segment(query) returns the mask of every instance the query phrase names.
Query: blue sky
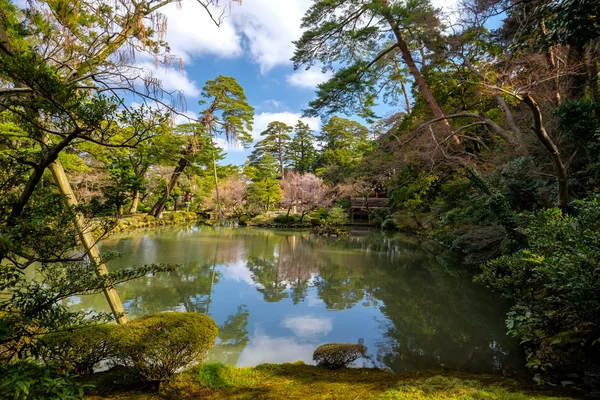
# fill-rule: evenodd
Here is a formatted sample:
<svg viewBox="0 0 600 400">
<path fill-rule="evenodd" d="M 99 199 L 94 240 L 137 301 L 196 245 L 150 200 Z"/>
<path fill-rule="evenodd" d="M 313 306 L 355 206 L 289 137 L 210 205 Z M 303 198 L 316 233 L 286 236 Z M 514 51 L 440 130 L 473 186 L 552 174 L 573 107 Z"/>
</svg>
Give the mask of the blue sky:
<svg viewBox="0 0 600 400">
<path fill-rule="evenodd" d="M 312 0 L 244 0 L 242 5 L 235 4 L 226 8 L 227 15 L 220 27 L 215 25 L 201 6 L 194 0 L 182 0 L 180 7 L 172 3 L 160 10 L 168 19 L 168 29 L 166 39 L 171 48 L 171 54 L 181 57 L 185 70 L 180 69 L 178 65 L 168 69 L 156 69 L 154 61 L 143 54 L 138 57 L 137 64 L 145 68 L 145 72 L 161 79 L 163 87 L 167 90 L 182 90 L 186 98 L 188 115 L 195 117 L 200 108 L 198 104 L 201 89 L 205 82 L 220 75 L 227 75 L 236 78 L 243 87 L 251 105 L 256 109 L 253 136 L 256 140 L 269 122 L 277 120 L 292 125 L 301 117 L 302 110 L 313 97 L 316 86 L 328 78 L 317 66 L 308 71 L 302 70 L 294 71 L 291 61 L 294 49 L 292 41 L 298 39 L 302 33 L 300 26 L 302 17 Z M 228 148 L 225 163 L 242 164 L 252 149 Z M 322 122 L 319 118 L 302 119 L 315 130 L 319 130 Z M 448 9 L 455 1 L 433 0 L 434 5 Z M 222 0 L 221 4 L 226 5 L 228 0 Z"/>
</svg>

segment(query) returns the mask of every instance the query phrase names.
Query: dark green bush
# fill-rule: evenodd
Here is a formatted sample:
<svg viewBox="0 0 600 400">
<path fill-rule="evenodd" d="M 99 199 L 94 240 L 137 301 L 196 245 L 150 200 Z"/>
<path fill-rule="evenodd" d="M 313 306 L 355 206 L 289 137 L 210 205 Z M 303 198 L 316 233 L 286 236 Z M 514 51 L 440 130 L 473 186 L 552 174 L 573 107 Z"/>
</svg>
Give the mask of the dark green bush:
<svg viewBox="0 0 600 400">
<path fill-rule="evenodd" d="M 37 365 L 27 363 L 9 364 L 0 367 L 0 399 L 25 400 L 55 399 L 68 400 L 76 400 L 83 399 L 84 389 L 90 385 L 82 385 L 75 380 L 75 376 L 67 373 L 62 373 L 53 368 L 45 368 Z"/>
<path fill-rule="evenodd" d="M 521 339 L 526 349 L 528 366 L 546 376 L 560 378 L 569 373 L 585 374 L 590 384 L 600 384 L 600 252 L 600 200 L 575 202 L 575 215 L 563 217 L 559 209 L 551 209 L 533 216 L 527 228 L 523 230 L 529 243 L 527 248 L 497 258 L 483 265 L 482 272 L 476 279 L 512 301 L 514 305 L 508 315 L 507 326 L 510 334 Z"/>
<path fill-rule="evenodd" d="M 389 208 L 379 208 L 371 211 L 369 215 L 370 223 L 375 226 L 377 227 L 381 227 L 383 223 L 386 219 L 390 217 L 390 212 Z"/>
<path fill-rule="evenodd" d="M 62 371 L 69 371 L 79 374 L 91 374 L 94 367 L 98 365 L 101 361 L 106 360 L 114 356 L 114 352 L 111 343 L 111 337 L 119 326 L 106 324 L 85 327 L 46 335 L 42 337 L 39 343 L 39 352 L 46 364 L 57 368 Z"/>
<path fill-rule="evenodd" d="M 313 360 L 317 362 L 317 364 L 333 369 L 346 367 L 359 358 L 365 355 L 366 351 L 366 347 L 361 344 L 330 343 L 332 344 L 325 344 L 318 347 L 313 354 Z"/>
<path fill-rule="evenodd" d="M 238 224 L 242 226 L 247 226 L 250 219 L 247 215 L 243 215 L 239 217 Z"/>
<path fill-rule="evenodd" d="M 385 219 L 381 225 L 381 229 L 391 231 L 397 230 L 397 226 L 395 221 L 392 217 Z"/>
<path fill-rule="evenodd" d="M 164 381 L 169 379 L 178 371 L 194 363 L 199 362 L 205 359 L 214 342 L 218 332 L 217 324 L 209 317 L 194 313 L 181 313 L 172 312 L 145 316 L 120 327 L 114 342 L 117 358 L 126 365 L 130 365 L 144 378 L 151 381 Z"/>
<path fill-rule="evenodd" d="M 310 222 L 313 227 L 320 226 L 322 223 L 321 219 L 317 218 L 311 218 Z"/>
</svg>

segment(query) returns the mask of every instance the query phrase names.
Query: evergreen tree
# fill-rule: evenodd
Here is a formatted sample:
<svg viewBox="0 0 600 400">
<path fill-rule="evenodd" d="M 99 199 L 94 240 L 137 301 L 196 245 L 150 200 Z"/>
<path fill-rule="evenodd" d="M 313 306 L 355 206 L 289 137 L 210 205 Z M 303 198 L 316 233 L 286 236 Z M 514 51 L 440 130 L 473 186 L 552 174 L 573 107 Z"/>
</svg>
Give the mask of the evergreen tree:
<svg viewBox="0 0 600 400">
<path fill-rule="evenodd" d="M 295 171 L 303 174 L 308 172 L 312 172 L 314 163 L 316 156 L 316 150 L 314 146 L 314 142 L 315 138 L 310 127 L 306 124 L 299 120 L 294 129 L 294 136 L 289 144 L 287 154 L 288 166 Z"/>
<path fill-rule="evenodd" d="M 279 165 L 280 176 L 283 180 L 284 174 L 284 166 L 286 159 L 286 150 L 291 138 L 289 134 L 293 131 L 293 127 L 278 121 L 271 121 L 268 125 L 267 129 L 260 134 L 265 137 L 255 145 L 257 154 L 253 157 L 260 157 L 260 153 L 269 153 L 278 161 Z"/>
</svg>

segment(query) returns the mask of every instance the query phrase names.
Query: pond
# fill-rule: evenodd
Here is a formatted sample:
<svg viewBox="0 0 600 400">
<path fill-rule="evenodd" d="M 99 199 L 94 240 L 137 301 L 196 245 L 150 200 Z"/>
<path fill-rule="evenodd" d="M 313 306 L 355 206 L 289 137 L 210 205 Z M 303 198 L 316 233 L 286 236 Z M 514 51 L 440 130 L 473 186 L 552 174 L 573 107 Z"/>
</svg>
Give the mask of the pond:
<svg viewBox="0 0 600 400">
<path fill-rule="evenodd" d="M 405 236 L 384 234 L 376 231 L 354 231 L 348 238 L 323 238 L 301 231 L 270 230 L 254 228 L 213 228 L 201 225 L 144 230 L 114 236 L 101 242 L 101 250 L 121 252 L 122 256 L 108 263 L 111 270 L 153 263 L 182 264 L 175 272 L 149 276 L 117 286 L 127 312 L 132 317 L 164 311 L 183 311 L 209 314 L 218 323 L 220 332 L 210 360 L 243 366 L 249 366 L 267 362 L 291 362 L 299 360 L 311 363 L 313 349 L 326 342 L 363 343 L 368 347 L 368 358 L 360 361 L 359 366 L 375 366 L 398 371 L 409 371 L 445 368 L 478 372 L 509 373 L 519 370 L 523 364 L 518 345 L 505 334 L 504 320 L 507 307 L 496 297 L 472 281 L 471 272 L 440 246 Z M 109 311 L 102 294 L 69 299 L 71 307 L 84 310 Z"/>
</svg>

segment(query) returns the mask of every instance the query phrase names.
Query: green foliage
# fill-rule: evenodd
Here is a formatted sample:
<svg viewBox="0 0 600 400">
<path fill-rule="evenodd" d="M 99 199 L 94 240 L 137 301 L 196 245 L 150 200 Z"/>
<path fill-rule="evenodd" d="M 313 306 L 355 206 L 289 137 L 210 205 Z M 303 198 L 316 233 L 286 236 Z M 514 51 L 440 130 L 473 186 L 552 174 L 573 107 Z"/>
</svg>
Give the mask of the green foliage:
<svg viewBox="0 0 600 400">
<path fill-rule="evenodd" d="M 131 363 L 132 367 L 145 379 L 153 381 L 162 381 L 169 380 L 177 371 L 194 363 L 203 361 L 206 357 L 216 338 L 218 331 L 217 325 L 211 318 L 201 314 L 172 312 L 145 316 L 119 327 L 119 332 L 115 335 L 114 344 L 118 359 L 127 364 Z"/>
<path fill-rule="evenodd" d="M 81 384 L 74 379 L 76 376 L 66 373 L 62 373 L 53 368 L 44 368 L 36 365 L 25 363 L 20 363 L 4 366 L 0 366 L 0 398 L 16 400 L 76 400 L 83 399 L 84 391 L 89 386 Z"/>
<path fill-rule="evenodd" d="M 294 129 L 294 136 L 288 146 L 287 151 L 287 165 L 293 170 L 302 174 L 312 172 L 316 156 L 316 150 L 314 146 L 314 142 L 315 138 L 309 126 L 301 121 L 299 120 Z"/>
<path fill-rule="evenodd" d="M 68 371 L 79 375 L 84 374 L 91 374 L 94 368 L 101 362 L 114 356 L 114 351 L 111 345 L 111 336 L 115 334 L 117 329 L 117 325 L 94 325 L 65 331 L 53 333 L 43 336 L 38 343 L 39 353 L 47 365 L 56 367 L 59 370 L 64 372 Z"/>
<path fill-rule="evenodd" d="M 397 226 L 395 220 L 391 217 L 386 219 L 385 219 L 383 223 L 381 224 L 381 228 L 382 230 L 393 231 L 397 230 Z"/>
<path fill-rule="evenodd" d="M 311 226 L 316 227 L 316 226 L 320 226 L 322 223 L 321 219 L 319 218 L 311 218 L 310 220 Z"/>
<path fill-rule="evenodd" d="M 373 210 L 372 210 L 369 215 L 369 219 L 371 224 L 377 227 L 382 227 L 383 222 L 390 217 L 390 209 L 388 208 L 378 208 Z"/>
<path fill-rule="evenodd" d="M 600 324 L 598 310 L 600 306 L 600 275 L 598 269 L 600 258 L 600 200 L 576 201 L 576 215 L 563 217 L 558 209 L 547 210 L 531 217 L 528 227 L 523 230 L 529 244 L 526 248 L 490 261 L 482 266 L 482 272 L 476 279 L 514 302 L 506 322 L 510 334 L 520 339 L 527 349 L 528 365 L 532 368 L 551 374 L 578 371 L 586 371 L 591 381 L 598 383 L 600 368 L 597 344 L 600 338 L 597 328 Z"/>
<path fill-rule="evenodd" d="M 241 215 L 238 220 L 238 224 L 244 226 L 248 225 L 248 223 L 250 220 L 250 218 L 246 215 Z"/>
<path fill-rule="evenodd" d="M 366 354 L 366 347 L 361 344 L 330 343 L 332 344 L 325 344 L 318 347 L 313 354 L 313 360 L 317 362 L 317 364 L 332 369 L 347 367 L 359 358 Z"/>
<path fill-rule="evenodd" d="M 326 224 L 337 226 L 346 224 L 348 220 L 348 216 L 347 212 L 344 208 L 340 207 L 333 207 L 329 212 L 325 220 Z"/>
</svg>

